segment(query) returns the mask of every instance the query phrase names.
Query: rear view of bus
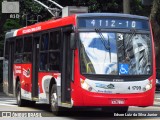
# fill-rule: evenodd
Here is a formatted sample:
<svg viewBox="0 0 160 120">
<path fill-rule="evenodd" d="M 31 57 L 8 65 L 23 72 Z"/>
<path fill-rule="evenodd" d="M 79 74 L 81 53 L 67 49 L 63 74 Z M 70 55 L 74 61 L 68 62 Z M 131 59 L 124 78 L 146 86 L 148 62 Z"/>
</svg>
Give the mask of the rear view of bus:
<svg viewBox="0 0 160 120">
<path fill-rule="evenodd" d="M 133 15 L 115 14 L 89 14 L 84 15 L 77 15 L 78 23 L 77 21 L 78 35 L 78 40 L 80 72 L 80 80 L 81 88 L 75 88 L 74 93 L 75 101 L 74 99 L 74 104 L 82 104 L 85 106 L 101 106 L 105 108 L 107 106 L 122 106 L 119 108 L 127 112 L 128 106 L 149 106 L 153 105 L 155 88 L 155 59 L 154 46 L 151 28 L 148 18 L 140 16 Z"/>
</svg>

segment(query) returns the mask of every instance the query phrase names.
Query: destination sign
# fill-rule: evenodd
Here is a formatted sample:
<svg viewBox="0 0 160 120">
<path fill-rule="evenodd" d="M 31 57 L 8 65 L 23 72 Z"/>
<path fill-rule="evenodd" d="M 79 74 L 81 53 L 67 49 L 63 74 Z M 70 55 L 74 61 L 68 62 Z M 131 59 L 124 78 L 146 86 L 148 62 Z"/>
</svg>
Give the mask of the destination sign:
<svg viewBox="0 0 160 120">
<path fill-rule="evenodd" d="M 149 30 L 149 24 L 147 20 L 131 19 L 120 19 L 116 18 L 118 19 L 106 18 L 79 18 L 78 23 L 79 28 L 83 28 L 87 29 L 86 28 L 90 29 L 97 28 L 102 28 L 106 29 L 104 28 L 117 29 L 134 29 L 145 30 Z"/>
</svg>

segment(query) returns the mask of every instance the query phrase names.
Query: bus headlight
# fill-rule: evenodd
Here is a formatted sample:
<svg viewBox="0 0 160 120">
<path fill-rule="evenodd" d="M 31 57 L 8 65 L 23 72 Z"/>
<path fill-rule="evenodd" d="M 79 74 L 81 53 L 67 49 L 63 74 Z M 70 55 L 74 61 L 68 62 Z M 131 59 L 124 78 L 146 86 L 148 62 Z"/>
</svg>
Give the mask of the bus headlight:
<svg viewBox="0 0 160 120">
<path fill-rule="evenodd" d="M 150 90 L 152 88 L 152 84 L 148 84 L 147 86 L 146 84 L 146 91 Z"/>
<path fill-rule="evenodd" d="M 88 91 L 92 91 L 94 89 L 92 87 L 85 82 L 85 80 L 81 79 L 81 87 L 86 90 Z"/>
<path fill-rule="evenodd" d="M 151 89 L 152 87 L 152 80 L 144 87 L 144 91 L 147 91 Z"/>
</svg>

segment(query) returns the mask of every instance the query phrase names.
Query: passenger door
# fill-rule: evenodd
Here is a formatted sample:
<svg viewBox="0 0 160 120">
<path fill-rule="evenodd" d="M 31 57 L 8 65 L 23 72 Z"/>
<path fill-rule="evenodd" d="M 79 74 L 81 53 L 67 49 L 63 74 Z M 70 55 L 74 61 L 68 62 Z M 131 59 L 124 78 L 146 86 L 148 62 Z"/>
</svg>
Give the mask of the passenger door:
<svg viewBox="0 0 160 120">
<path fill-rule="evenodd" d="M 39 42 L 41 37 L 39 36 L 41 35 L 37 35 L 33 37 L 33 55 L 32 64 L 33 62 L 32 67 L 32 97 L 34 98 L 38 98 L 38 88 L 39 90 L 38 85 L 38 76 L 39 62 Z"/>
<path fill-rule="evenodd" d="M 61 98 L 62 103 L 71 103 L 71 86 L 72 76 L 73 72 L 72 74 L 73 69 L 72 71 L 73 67 L 72 69 L 73 63 L 73 52 L 70 48 L 70 39 L 71 35 L 70 37 L 72 31 L 72 27 L 66 27 L 68 28 L 64 28 L 62 31 L 62 57 L 63 55 L 62 59 L 63 63 L 62 61 L 62 77 L 61 84 L 62 96 L 62 100 Z"/>
<path fill-rule="evenodd" d="M 9 44 L 9 49 L 8 47 L 9 51 L 9 56 L 8 60 L 9 58 L 8 65 L 8 93 L 13 94 L 13 69 L 14 55 L 14 43 L 15 45 L 14 41 L 10 41 Z"/>
</svg>

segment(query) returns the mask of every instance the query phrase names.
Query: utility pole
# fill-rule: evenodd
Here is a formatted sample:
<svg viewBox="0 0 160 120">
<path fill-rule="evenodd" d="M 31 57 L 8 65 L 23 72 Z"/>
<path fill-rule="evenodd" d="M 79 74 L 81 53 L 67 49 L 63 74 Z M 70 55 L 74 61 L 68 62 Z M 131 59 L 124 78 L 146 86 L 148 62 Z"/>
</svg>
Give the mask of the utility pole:
<svg viewBox="0 0 160 120">
<path fill-rule="evenodd" d="M 123 0 L 123 13 L 128 14 L 130 14 L 130 0 Z"/>
</svg>

